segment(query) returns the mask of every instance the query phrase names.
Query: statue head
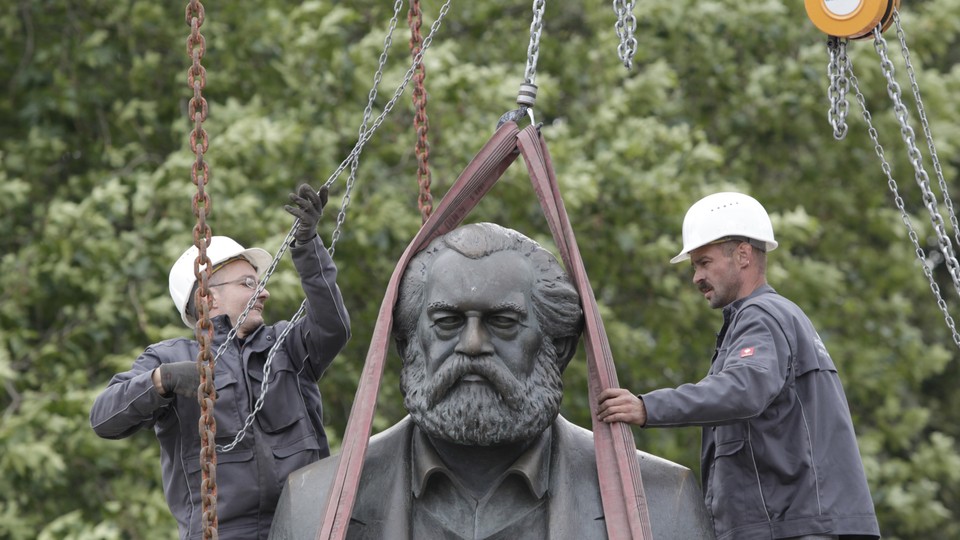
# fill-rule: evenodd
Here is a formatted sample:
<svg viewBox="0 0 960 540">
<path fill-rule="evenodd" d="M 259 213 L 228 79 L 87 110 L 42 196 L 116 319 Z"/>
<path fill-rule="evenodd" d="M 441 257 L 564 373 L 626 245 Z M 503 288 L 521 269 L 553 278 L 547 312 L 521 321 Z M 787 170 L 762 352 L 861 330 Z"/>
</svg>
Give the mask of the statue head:
<svg viewBox="0 0 960 540">
<path fill-rule="evenodd" d="M 395 311 L 394 337 L 403 362 L 401 385 L 405 405 L 415 423 L 431 437 L 458 444 L 487 446 L 531 440 L 545 430 L 558 414 L 563 391 L 561 375 L 576 350 L 583 323 L 579 296 L 561 265 L 551 253 L 521 233 L 490 223 L 466 225 L 434 240 L 412 259 L 402 279 Z"/>
</svg>

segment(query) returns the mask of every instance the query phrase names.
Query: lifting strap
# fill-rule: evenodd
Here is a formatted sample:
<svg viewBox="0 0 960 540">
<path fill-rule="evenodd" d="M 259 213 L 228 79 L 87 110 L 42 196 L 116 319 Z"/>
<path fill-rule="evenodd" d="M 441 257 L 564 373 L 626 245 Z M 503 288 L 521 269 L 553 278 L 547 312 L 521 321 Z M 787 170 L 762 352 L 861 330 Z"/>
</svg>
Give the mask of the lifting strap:
<svg viewBox="0 0 960 540">
<path fill-rule="evenodd" d="M 523 155 L 532 182 L 557 247 L 580 295 L 585 317 L 585 341 L 589 378 L 589 389 L 600 491 L 609 539 L 652 539 L 646 502 L 632 434 L 626 423 L 607 424 L 596 420 L 595 399 L 603 388 L 618 386 L 613 360 L 594 296 L 564 207 L 545 142 L 533 124 L 521 131 L 513 121 L 504 123 L 468 165 L 403 253 L 389 282 L 380 310 L 363 371 L 342 444 L 341 456 L 318 532 L 317 540 L 340 540 L 345 537 L 356 498 L 390 339 L 394 306 L 397 299 L 400 279 L 413 256 L 428 245 L 431 240 L 456 228 L 491 188 L 519 154 Z"/>
</svg>

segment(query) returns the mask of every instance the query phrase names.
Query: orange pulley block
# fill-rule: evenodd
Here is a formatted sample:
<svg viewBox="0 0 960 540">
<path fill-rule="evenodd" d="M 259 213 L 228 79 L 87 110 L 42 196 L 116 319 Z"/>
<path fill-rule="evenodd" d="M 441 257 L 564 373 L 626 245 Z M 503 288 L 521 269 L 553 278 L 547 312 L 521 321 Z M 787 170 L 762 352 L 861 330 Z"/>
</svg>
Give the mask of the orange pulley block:
<svg viewBox="0 0 960 540">
<path fill-rule="evenodd" d="M 880 24 L 881 32 L 886 30 L 892 22 L 894 9 L 899 10 L 900 0 L 805 0 L 805 6 L 808 16 L 817 28 L 829 35 L 842 38 L 857 39 L 867 38 L 872 35 L 874 29 Z"/>
</svg>

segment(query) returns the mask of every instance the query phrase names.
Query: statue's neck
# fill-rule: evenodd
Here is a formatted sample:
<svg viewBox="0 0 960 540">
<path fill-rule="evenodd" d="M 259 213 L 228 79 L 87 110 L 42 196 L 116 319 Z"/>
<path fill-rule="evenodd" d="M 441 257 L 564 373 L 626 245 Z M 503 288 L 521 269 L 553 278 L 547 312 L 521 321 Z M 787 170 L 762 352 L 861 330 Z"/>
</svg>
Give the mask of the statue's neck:
<svg viewBox="0 0 960 540">
<path fill-rule="evenodd" d="M 478 498 L 487 493 L 493 482 L 519 458 L 536 439 L 529 441 L 523 441 L 492 446 L 472 446 L 456 444 L 436 439 L 431 439 L 432 444 L 446 467 L 452 471 L 465 487 Z"/>
</svg>

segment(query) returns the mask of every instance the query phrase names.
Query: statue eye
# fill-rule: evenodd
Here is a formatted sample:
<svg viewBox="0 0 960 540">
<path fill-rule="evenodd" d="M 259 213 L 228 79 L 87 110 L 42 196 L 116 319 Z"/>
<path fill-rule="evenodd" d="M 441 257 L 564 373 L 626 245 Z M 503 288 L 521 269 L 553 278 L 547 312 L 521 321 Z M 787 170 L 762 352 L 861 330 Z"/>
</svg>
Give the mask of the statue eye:
<svg viewBox="0 0 960 540">
<path fill-rule="evenodd" d="M 504 329 L 512 329 L 520 324 L 519 315 L 512 313 L 503 313 L 501 314 L 493 315 L 487 319 L 488 324 L 495 328 Z"/>
<path fill-rule="evenodd" d="M 433 317 L 433 324 L 438 328 L 444 330 L 453 330 L 462 326 L 463 319 L 461 316 L 452 314 L 446 314 Z"/>
</svg>

